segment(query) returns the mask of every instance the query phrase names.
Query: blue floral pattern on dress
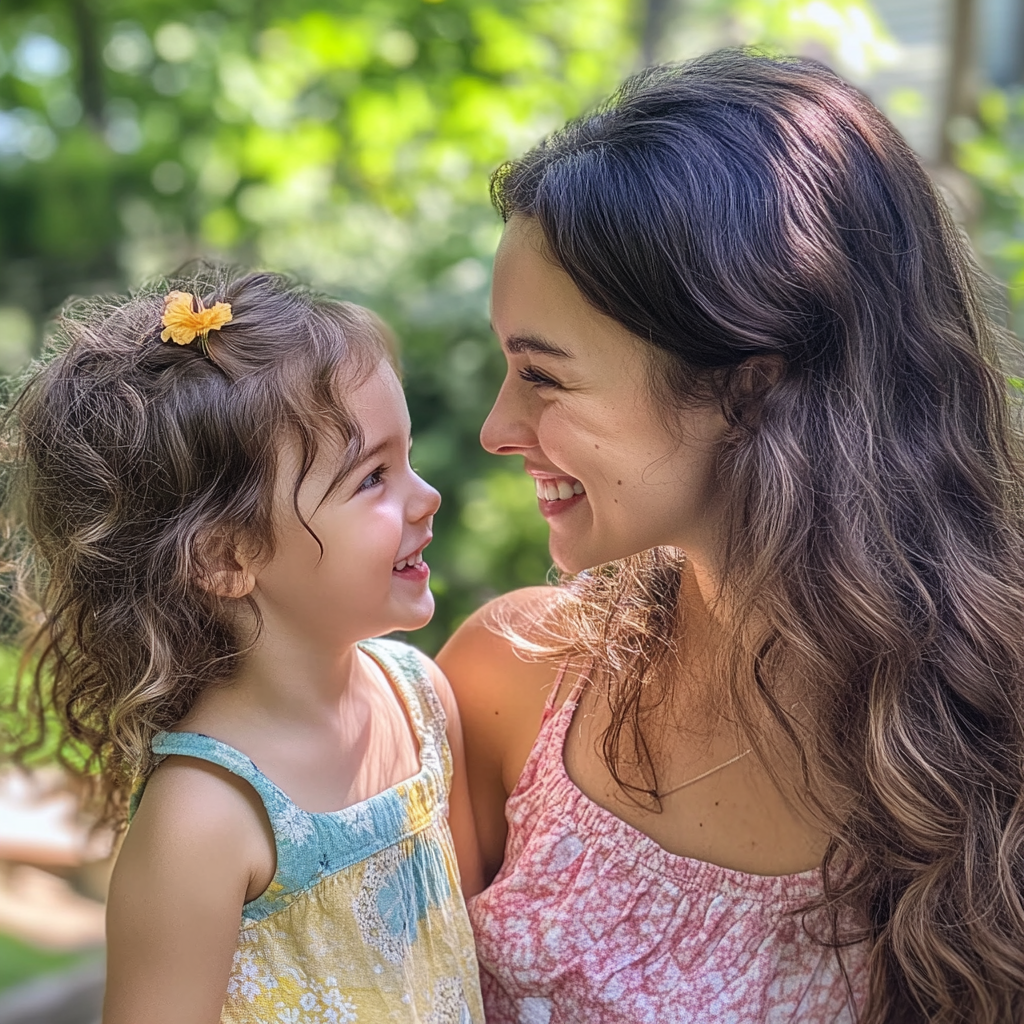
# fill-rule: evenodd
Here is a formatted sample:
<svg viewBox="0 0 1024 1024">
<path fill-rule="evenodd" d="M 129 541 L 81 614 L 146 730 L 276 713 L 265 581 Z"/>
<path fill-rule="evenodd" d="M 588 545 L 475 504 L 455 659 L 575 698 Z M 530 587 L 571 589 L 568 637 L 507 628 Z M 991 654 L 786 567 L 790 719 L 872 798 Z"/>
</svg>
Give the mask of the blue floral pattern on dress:
<svg viewBox="0 0 1024 1024">
<path fill-rule="evenodd" d="M 275 877 L 264 894 L 245 905 L 221 1024 L 337 1024 L 341 1022 L 428 1021 L 435 1024 L 484 1024 L 473 939 L 460 889 L 452 839 L 446 819 L 452 764 L 445 733 L 445 717 L 418 651 L 393 641 L 373 640 L 359 646 L 380 665 L 404 704 L 419 744 L 420 770 L 415 776 L 365 801 L 336 812 L 314 813 L 300 809 L 240 751 L 211 737 L 189 732 L 160 733 L 153 740 L 153 753 L 186 755 L 213 762 L 247 781 L 260 796 L 273 829 L 277 858 Z M 131 815 L 142 799 L 144 780 L 132 795 Z"/>
</svg>

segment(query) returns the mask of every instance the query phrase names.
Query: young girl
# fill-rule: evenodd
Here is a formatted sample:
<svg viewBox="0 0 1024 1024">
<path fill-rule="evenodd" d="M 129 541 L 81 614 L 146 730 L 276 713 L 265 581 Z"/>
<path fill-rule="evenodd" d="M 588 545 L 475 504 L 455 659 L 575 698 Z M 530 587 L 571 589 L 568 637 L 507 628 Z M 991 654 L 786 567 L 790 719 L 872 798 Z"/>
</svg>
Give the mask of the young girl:
<svg viewBox="0 0 1024 1024">
<path fill-rule="evenodd" d="M 816 63 L 729 52 L 641 73 L 595 114 L 570 125 L 495 175 L 492 192 L 507 223 L 495 264 L 492 318 L 510 369 L 481 437 L 489 451 L 521 457 L 534 480 L 555 563 L 576 576 L 564 586 L 510 594 L 465 624 L 439 659 L 456 690 L 466 727 L 469 780 L 490 886 L 470 902 L 489 1024 L 706 1024 L 715 1023 L 1018 1024 L 1024 1019 L 1024 463 L 1021 438 L 970 254 L 913 153 L 864 97 Z M 551 657 L 524 659 L 523 646 Z"/>
<path fill-rule="evenodd" d="M 63 315 L 58 353 L 29 380 L 7 419 L 16 462 L 12 492 L 21 507 L 40 606 L 34 687 L 37 704 L 60 723 L 64 752 L 84 746 L 99 777 L 107 820 L 132 819 L 111 881 L 108 915 L 108 979 L 103 1024 L 211 1024 L 215 1022 L 483 1022 L 477 972 L 455 857 L 457 850 L 466 891 L 480 887 L 458 719 L 446 680 L 430 662 L 401 643 L 365 638 L 424 625 L 434 609 L 423 555 L 440 498 L 409 466 L 410 420 L 381 326 L 365 309 L 315 296 L 265 272 L 238 276 L 216 271 L 112 305 L 83 303 Z"/>
</svg>

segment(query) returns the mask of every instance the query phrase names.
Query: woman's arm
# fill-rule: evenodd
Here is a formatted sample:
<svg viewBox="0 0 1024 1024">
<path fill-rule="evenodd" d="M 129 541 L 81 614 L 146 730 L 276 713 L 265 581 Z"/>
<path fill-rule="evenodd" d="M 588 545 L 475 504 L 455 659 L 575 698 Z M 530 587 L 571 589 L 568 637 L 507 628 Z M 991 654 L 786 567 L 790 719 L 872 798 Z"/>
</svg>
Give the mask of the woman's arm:
<svg viewBox="0 0 1024 1024">
<path fill-rule="evenodd" d="M 548 613 L 559 596 L 555 587 L 539 587 L 516 591 L 489 603 L 464 622 L 438 655 L 438 662 L 450 682 L 456 698 L 463 725 L 469 796 L 483 864 L 483 883 L 490 884 L 502 863 L 507 830 L 504 809 L 506 800 L 514 788 L 537 735 L 547 695 L 557 672 L 553 663 L 524 661 L 498 629 L 501 622 L 522 623 L 523 629 Z"/>
<path fill-rule="evenodd" d="M 102 1024 L 216 1024 L 220 1019 L 237 942 L 243 903 L 263 891 L 272 879 L 276 865 L 272 831 L 258 797 L 246 783 L 217 766 L 187 758 L 171 757 L 154 772 L 117 860 L 110 887 L 107 915 L 107 984 Z"/>
</svg>

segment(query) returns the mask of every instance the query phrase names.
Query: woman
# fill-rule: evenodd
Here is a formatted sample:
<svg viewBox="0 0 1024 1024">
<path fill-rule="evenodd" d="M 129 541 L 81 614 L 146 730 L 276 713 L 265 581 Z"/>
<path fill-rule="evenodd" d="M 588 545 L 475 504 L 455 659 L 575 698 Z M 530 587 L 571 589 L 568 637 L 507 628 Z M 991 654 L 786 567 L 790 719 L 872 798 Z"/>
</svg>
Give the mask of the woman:
<svg viewBox="0 0 1024 1024">
<path fill-rule="evenodd" d="M 491 452 L 525 456 L 565 585 L 510 594 L 470 618 L 441 654 L 464 715 L 474 811 L 491 885 L 472 902 L 489 1022 L 733 1021 L 1006 1022 L 1024 1020 L 1024 517 L 1022 451 L 969 252 L 913 153 L 865 98 L 816 63 L 728 52 L 638 74 L 598 113 L 571 124 L 494 176 L 493 197 L 507 224 L 494 267 L 493 318 L 510 370 L 481 437 Z"/>
</svg>

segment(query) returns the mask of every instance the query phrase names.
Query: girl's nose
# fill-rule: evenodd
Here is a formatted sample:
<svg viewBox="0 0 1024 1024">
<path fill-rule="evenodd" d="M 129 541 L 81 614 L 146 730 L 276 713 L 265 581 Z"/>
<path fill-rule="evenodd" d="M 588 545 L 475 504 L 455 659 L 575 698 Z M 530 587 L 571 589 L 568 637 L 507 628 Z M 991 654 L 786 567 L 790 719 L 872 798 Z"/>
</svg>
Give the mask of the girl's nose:
<svg viewBox="0 0 1024 1024">
<path fill-rule="evenodd" d="M 441 494 L 417 474 L 414 474 L 416 482 L 416 492 L 414 501 L 410 505 L 411 519 L 417 522 L 425 518 L 432 517 L 439 509 L 441 502 Z"/>
<path fill-rule="evenodd" d="M 524 410 L 519 407 L 506 384 L 503 385 L 481 429 L 480 438 L 482 447 L 492 454 L 505 455 L 521 454 L 537 445 L 536 433 L 524 415 Z"/>
</svg>

